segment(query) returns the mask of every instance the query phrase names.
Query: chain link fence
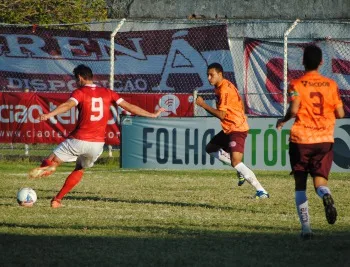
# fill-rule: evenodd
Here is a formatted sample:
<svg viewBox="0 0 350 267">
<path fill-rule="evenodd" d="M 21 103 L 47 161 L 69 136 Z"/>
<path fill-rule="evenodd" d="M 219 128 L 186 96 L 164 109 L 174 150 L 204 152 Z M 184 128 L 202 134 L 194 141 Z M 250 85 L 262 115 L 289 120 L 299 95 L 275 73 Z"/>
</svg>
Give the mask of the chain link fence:
<svg viewBox="0 0 350 267">
<path fill-rule="evenodd" d="M 286 43 L 286 32 L 294 21 L 231 20 L 227 19 L 215 20 L 192 19 L 178 20 L 150 20 L 126 19 L 115 36 L 114 57 L 110 58 L 112 45 L 109 37 L 122 20 L 81 24 L 59 25 L 0 25 L 0 57 L 3 67 L 0 71 L 0 92 L 21 92 L 26 90 L 40 92 L 71 92 L 75 86 L 71 71 L 75 66 L 82 63 L 91 66 L 95 74 L 96 82 L 105 87 L 111 87 L 121 93 L 145 94 L 150 93 L 185 93 L 201 95 L 210 105 L 215 106 L 215 99 L 212 86 L 208 84 L 206 77 L 206 66 L 214 61 L 224 65 L 225 77 L 236 85 L 245 102 L 249 116 L 281 116 L 285 111 L 285 83 L 300 75 L 303 69 L 301 63 L 302 45 L 308 43 L 318 43 L 324 52 L 324 62 L 321 72 L 337 81 L 341 90 L 341 96 L 347 108 L 347 116 L 349 116 L 350 52 L 350 21 L 301 21 L 289 32 Z M 16 144 L 0 144 L 0 155 L 20 153 L 24 155 L 45 154 L 51 153 L 52 145 Z M 207 112 L 194 106 L 194 116 L 208 116 Z M 105 147 L 105 154 L 111 156 L 118 147 Z M 114 59 L 114 66 L 111 73 L 111 63 Z M 284 75 L 285 65 L 287 65 L 287 75 Z M 196 69 L 196 73 L 191 73 L 191 69 Z M 111 85 L 111 75 L 114 79 Z M 36 63 L 41 60 L 40 66 Z"/>
<path fill-rule="evenodd" d="M 350 78 L 350 22 L 320 21 L 299 21 L 286 37 L 286 33 L 293 23 L 292 21 L 284 22 L 279 21 L 249 22 L 228 22 L 228 28 L 231 53 L 235 69 L 235 83 L 245 102 L 248 116 L 279 117 L 285 114 L 287 97 L 286 92 L 289 81 L 300 76 L 303 72 L 302 59 L 303 48 L 307 44 L 313 43 L 321 47 L 323 51 L 323 66 L 319 69 L 321 73 L 337 81 L 346 111 L 346 117 L 350 117 L 350 100 L 349 96 Z M 215 106 L 215 97 L 210 94 L 203 94 L 199 92 L 211 105 Z M 197 116 L 210 115 L 199 107 L 196 112 Z"/>
</svg>

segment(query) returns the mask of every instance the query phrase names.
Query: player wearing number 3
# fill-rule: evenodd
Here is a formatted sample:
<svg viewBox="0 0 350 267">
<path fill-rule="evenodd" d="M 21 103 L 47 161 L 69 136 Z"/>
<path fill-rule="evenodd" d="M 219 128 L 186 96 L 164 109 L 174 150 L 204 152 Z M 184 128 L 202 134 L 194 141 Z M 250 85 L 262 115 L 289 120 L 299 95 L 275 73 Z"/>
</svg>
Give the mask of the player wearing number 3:
<svg viewBox="0 0 350 267">
<path fill-rule="evenodd" d="M 29 176 L 32 178 L 38 178 L 47 176 L 53 173 L 62 162 L 71 162 L 76 161 L 76 165 L 74 170 L 67 178 L 61 190 L 51 201 L 51 207 L 58 208 L 62 206 L 61 201 L 66 194 L 71 191 L 73 187 L 79 183 L 82 178 L 85 169 L 93 166 L 94 162 L 96 161 L 103 151 L 105 136 L 105 132 L 110 112 L 110 106 L 116 104 L 135 115 L 154 118 L 159 116 L 165 110 L 161 108 L 154 113 L 151 113 L 122 99 L 116 92 L 106 88 L 96 86 L 93 82 L 93 74 L 91 69 L 84 65 L 80 65 L 75 68 L 73 72 L 77 83 L 78 89 L 74 90 L 68 100 L 49 113 L 40 115 L 40 120 L 44 121 L 52 117 L 65 112 L 76 106 L 79 111 L 79 118 L 75 130 L 70 133 L 69 137 L 58 146 L 49 157 L 42 162 L 41 166 L 30 171 Z"/>
<path fill-rule="evenodd" d="M 337 213 L 331 193 L 328 184 L 328 177 L 331 167 L 333 159 L 334 128 L 336 118 L 340 118 L 344 117 L 344 110 L 336 82 L 319 74 L 318 69 L 322 63 L 322 52 L 319 47 L 312 45 L 305 48 L 303 58 L 303 63 L 306 73 L 301 77 L 291 82 L 288 91 L 291 101 L 285 116 L 277 121 L 276 127 L 280 130 L 288 120 L 295 117 L 295 121 L 291 129 L 289 151 L 291 167 L 295 182 L 295 202 L 302 229 L 301 237 L 304 239 L 311 239 L 313 234 L 311 230 L 307 196 L 306 195 L 307 177 L 309 173 L 313 179 L 313 183 L 317 194 L 323 201 L 326 217 L 329 224 L 334 224 L 337 217 Z"/>
</svg>

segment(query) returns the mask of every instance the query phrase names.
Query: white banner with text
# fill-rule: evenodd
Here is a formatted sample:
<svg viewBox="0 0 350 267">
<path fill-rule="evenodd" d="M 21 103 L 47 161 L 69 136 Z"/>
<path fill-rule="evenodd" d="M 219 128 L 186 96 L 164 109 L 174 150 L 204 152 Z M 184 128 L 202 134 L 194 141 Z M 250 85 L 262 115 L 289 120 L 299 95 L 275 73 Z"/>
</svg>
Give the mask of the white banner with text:
<svg viewBox="0 0 350 267">
<path fill-rule="evenodd" d="M 205 151 L 206 145 L 214 135 L 218 133 L 221 129 L 218 119 L 211 117 L 202 117 L 190 118 L 180 117 L 151 119 L 147 118 L 126 116 L 121 119 L 121 168 L 169 169 L 228 169 L 232 167 L 223 165 L 220 161 L 209 156 Z M 288 150 L 289 146 L 289 135 L 292 122 L 288 122 L 283 129 L 279 131 L 275 128 L 276 118 L 249 118 L 250 129 L 245 146 L 244 162 L 253 169 L 266 170 L 290 170 Z M 341 172 L 350 172 L 350 119 L 337 120 L 335 131 L 334 158 L 332 171 Z"/>
</svg>

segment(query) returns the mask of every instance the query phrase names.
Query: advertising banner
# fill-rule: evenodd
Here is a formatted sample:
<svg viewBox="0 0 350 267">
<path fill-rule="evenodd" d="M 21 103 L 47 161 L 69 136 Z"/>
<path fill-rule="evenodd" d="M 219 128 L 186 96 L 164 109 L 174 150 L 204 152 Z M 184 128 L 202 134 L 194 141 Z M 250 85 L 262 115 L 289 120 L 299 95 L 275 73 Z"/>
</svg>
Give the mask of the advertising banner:
<svg viewBox="0 0 350 267">
<path fill-rule="evenodd" d="M 58 143 L 65 139 L 75 127 L 78 117 L 78 110 L 74 108 L 47 121 L 43 122 L 38 120 L 39 114 L 46 113 L 54 109 L 69 98 L 70 93 L 29 93 L 8 92 L 6 93 L 0 93 L 0 143 L 25 143 L 29 144 L 36 143 Z M 137 105 L 150 112 L 154 112 L 162 106 L 166 110 L 161 114 L 163 117 L 184 116 L 193 116 L 193 96 L 189 94 L 128 94 L 124 93 L 119 95 L 128 102 Z M 111 106 L 110 109 L 109 119 L 106 131 L 106 144 L 115 145 L 120 145 L 120 114 L 129 114 L 117 106 Z"/>
<path fill-rule="evenodd" d="M 221 63 L 229 80 L 234 81 L 234 73 L 232 60 L 227 37 L 227 25 L 218 25 L 168 30 L 118 32 L 114 46 L 115 54 L 114 85 L 113 89 L 119 92 L 149 92 L 192 93 L 194 89 L 201 91 L 212 89 L 207 79 L 207 65 L 216 62 Z M 92 68 L 94 75 L 94 81 L 101 86 L 109 88 L 110 66 L 111 32 L 105 31 L 62 30 L 56 29 L 24 27 L 9 27 L 0 27 L 0 87 L 7 91 L 22 91 L 27 88 L 31 91 L 72 91 L 75 87 L 75 81 L 72 75 L 73 68 L 79 64 L 85 64 Z"/>
<path fill-rule="evenodd" d="M 244 93 L 248 114 L 258 116 L 281 116 L 283 113 L 283 97 L 284 87 L 283 89 L 284 45 L 282 42 L 276 42 L 265 40 L 261 40 L 246 38 L 244 43 L 245 51 L 245 58 Z M 304 47 L 311 44 L 315 44 L 322 49 L 323 57 L 323 63 L 319 70 L 322 74 L 335 80 L 338 85 L 340 94 L 343 101 L 347 117 L 350 117 L 350 55 L 349 51 L 350 47 L 350 42 L 335 40 L 319 41 L 299 43 L 288 43 L 288 81 L 299 77 L 305 73 L 303 63 L 302 65 L 303 51 Z"/>
<path fill-rule="evenodd" d="M 205 151 L 206 145 L 214 135 L 218 133 L 221 129 L 218 119 L 211 117 L 181 118 L 162 118 L 152 119 L 126 116 L 122 118 L 121 168 L 171 169 L 228 169 L 232 167 L 224 165 L 219 161 L 209 156 Z M 268 170 L 290 170 L 288 150 L 290 129 L 292 122 L 288 122 L 281 131 L 275 129 L 276 118 L 249 118 L 250 129 L 245 146 L 244 162 L 253 169 Z M 340 172 L 350 172 L 350 119 L 337 120 L 335 132 L 334 159 L 332 170 Z"/>
</svg>

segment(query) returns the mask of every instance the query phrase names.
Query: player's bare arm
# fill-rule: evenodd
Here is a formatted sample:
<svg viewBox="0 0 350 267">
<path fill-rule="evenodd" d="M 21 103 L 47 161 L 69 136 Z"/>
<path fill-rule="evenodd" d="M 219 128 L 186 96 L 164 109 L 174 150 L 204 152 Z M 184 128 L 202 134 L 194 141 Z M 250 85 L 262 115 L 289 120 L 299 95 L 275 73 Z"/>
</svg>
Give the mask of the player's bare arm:
<svg viewBox="0 0 350 267">
<path fill-rule="evenodd" d="M 71 99 L 70 99 L 65 102 L 61 104 L 55 109 L 49 113 L 40 115 L 39 119 L 42 121 L 44 121 L 59 114 L 61 114 L 69 110 L 75 106 L 76 106 L 76 102 Z"/>
<path fill-rule="evenodd" d="M 118 105 L 127 111 L 135 115 L 146 117 L 154 118 L 158 117 L 161 113 L 165 111 L 165 109 L 163 108 L 158 109 L 155 113 L 151 113 L 143 109 L 124 100 Z"/>
<path fill-rule="evenodd" d="M 339 119 L 344 118 L 345 114 L 345 112 L 343 106 L 340 106 L 336 108 L 335 111 L 335 115 L 337 119 Z"/>
<path fill-rule="evenodd" d="M 205 109 L 207 111 L 212 115 L 222 120 L 225 118 L 226 114 L 226 112 L 225 111 L 221 111 L 214 108 L 210 106 L 204 101 L 202 97 L 198 96 L 196 100 L 196 104 L 201 107 Z"/>
<path fill-rule="evenodd" d="M 281 130 L 286 122 L 295 117 L 299 109 L 300 105 L 300 100 L 297 98 L 291 102 L 289 107 L 284 117 L 277 120 L 276 127 L 279 130 Z"/>
</svg>

